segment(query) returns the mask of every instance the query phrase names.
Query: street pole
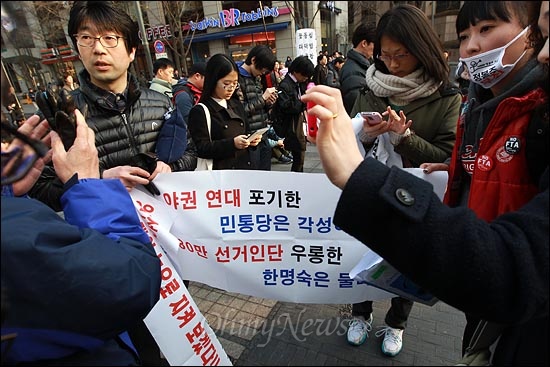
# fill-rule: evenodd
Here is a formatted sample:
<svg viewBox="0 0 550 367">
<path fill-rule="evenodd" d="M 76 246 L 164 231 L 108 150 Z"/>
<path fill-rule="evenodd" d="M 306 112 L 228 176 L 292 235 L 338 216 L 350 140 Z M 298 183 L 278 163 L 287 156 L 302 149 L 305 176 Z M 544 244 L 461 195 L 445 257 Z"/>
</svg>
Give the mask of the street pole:
<svg viewBox="0 0 550 367">
<path fill-rule="evenodd" d="M 1 62 L 2 70 L 2 79 L 3 79 L 7 80 L 9 87 L 14 87 L 10 77 L 6 69 L 2 58 Z M 16 93 L 14 93 L 15 98 L 17 107 L 20 109 L 22 109 L 22 107 L 20 103 Z M 7 92 L 4 90 L 4 83 L 2 83 L 2 93 L 3 93 Z"/>
<path fill-rule="evenodd" d="M 147 63 L 148 71 L 147 73 L 149 78 L 147 79 L 151 79 L 152 77 L 153 64 L 148 41 L 146 33 L 142 14 L 140 5 L 140 1 L 134 1 L 136 8 L 139 26 L 142 37 L 142 44 L 144 48 Z"/>
</svg>

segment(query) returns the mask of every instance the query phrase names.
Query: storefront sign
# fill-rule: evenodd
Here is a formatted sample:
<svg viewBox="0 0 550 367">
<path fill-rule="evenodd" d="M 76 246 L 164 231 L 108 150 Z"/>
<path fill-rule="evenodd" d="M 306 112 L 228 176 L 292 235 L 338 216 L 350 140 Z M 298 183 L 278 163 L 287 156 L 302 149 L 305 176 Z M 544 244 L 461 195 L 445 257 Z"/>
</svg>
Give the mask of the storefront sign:
<svg viewBox="0 0 550 367">
<path fill-rule="evenodd" d="M 164 39 L 168 39 L 172 38 L 172 35 L 170 25 L 166 24 L 167 25 L 159 25 L 151 27 L 146 29 L 147 40 L 150 41 L 153 39 L 157 39 L 161 38 Z M 138 35 L 141 41 L 142 39 L 142 35 L 140 30 L 138 33 Z M 183 28 L 185 26 L 182 26 L 182 30 Z"/>
<path fill-rule="evenodd" d="M 278 17 L 279 15 L 278 7 L 269 8 L 265 6 L 262 11 L 259 7 L 256 11 L 246 12 L 242 12 L 238 9 L 232 8 L 228 10 L 222 10 L 219 14 L 219 18 L 212 17 L 206 18 L 199 22 L 194 22 L 190 21 L 189 24 L 191 31 L 200 30 L 204 30 L 210 27 L 226 28 L 240 25 L 242 23 L 258 20 L 267 17 Z"/>
<path fill-rule="evenodd" d="M 288 14 L 288 8 L 283 8 L 280 12 L 278 7 L 269 8 L 265 7 L 263 11 L 259 8 L 255 11 L 249 12 L 242 12 L 238 9 L 232 8 L 228 10 L 222 10 L 219 14 L 219 18 L 212 17 L 206 18 L 199 22 L 190 21 L 189 24 L 185 24 L 181 26 L 182 32 L 199 30 L 204 30 L 210 27 L 226 28 L 238 26 L 242 23 L 255 21 L 264 17 L 271 17 L 275 18 L 282 14 Z M 164 25 L 158 25 L 148 28 L 145 30 L 148 42 L 156 39 L 171 39 L 173 36 L 169 23 Z M 142 39 L 142 35 L 140 30 L 138 34 L 141 41 Z"/>
<path fill-rule="evenodd" d="M 296 52 L 297 56 L 307 56 L 313 63 L 315 66 L 317 63 L 317 43 L 315 30 L 310 28 L 304 28 L 296 31 Z"/>
</svg>

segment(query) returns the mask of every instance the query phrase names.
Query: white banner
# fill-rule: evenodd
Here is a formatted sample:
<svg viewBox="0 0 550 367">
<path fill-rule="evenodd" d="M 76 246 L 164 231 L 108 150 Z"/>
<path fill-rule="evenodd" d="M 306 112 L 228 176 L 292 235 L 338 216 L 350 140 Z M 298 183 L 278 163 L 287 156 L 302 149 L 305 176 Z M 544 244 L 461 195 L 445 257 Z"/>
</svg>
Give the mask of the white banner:
<svg viewBox="0 0 550 367">
<path fill-rule="evenodd" d="M 336 227 L 332 222 L 333 213 L 341 191 L 330 183 L 324 174 L 283 172 L 224 170 L 207 171 L 180 172 L 159 175 L 154 182 L 162 194 L 155 197 L 143 190 L 133 190 L 131 194 L 139 211 L 148 210 L 155 213 L 154 224 L 157 244 L 161 245 L 181 277 L 232 292 L 289 302 L 329 304 L 351 303 L 390 298 L 391 294 L 349 278 L 349 272 L 369 249 L 363 244 Z"/>
<path fill-rule="evenodd" d="M 296 31 L 296 55 L 299 56 L 305 55 L 311 60 L 314 65 L 317 65 L 317 43 L 315 29 L 308 28 L 304 28 Z"/>
<path fill-rule="evenodd" d="M 137 211 L 162 263 L 161 299 L 144 321 L 171 365 L 231 365 L 227 355 L 183 284 L 182 279 L 192 280 L 228 291 L 264 298 L 300 303 L 339 304 L 391 298 L 396 295 L 366 284 L 360 277 L 352 280 L 349 275 L 355 266 L 364 255 L 378 256 L 361 243 L 341 230 L 333 224 L 333 214 L 341 191 L 329 182 L 325 174 L 284 172 L 224 170 L 162 173 L 154 181 L 162 194 L 154 197 L 141 187 L 131 192 Z M 433 181 L 439 196 L 443 194 L 446 175 L 425 175 L 418 169 L 410 169 L 411 173 Z"/>
</svg>

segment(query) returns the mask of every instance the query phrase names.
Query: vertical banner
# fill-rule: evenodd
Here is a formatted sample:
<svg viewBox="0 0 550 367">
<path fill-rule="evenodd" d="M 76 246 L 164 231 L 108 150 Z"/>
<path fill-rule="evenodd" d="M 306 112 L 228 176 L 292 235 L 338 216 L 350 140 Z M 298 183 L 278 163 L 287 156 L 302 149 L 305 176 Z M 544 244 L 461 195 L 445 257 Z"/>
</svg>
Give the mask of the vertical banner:
<svg viewBox="0 0 550 367">
<path fill-rule="evenodd" d="M 149 236 L 152 244 L 161 262 L 161 274 L 162 280 L 159 300 L 144 320 L 146 325 L 154 338 L 163 354 L 171 366 L 233 366 L 216 336 L 197 306 L 172 263 L 161 246 L 156 243 L 170 241 L 169 228 L 162 224 L 170 223 L 167 211 L 138 199 L 135 203 L 144 230 Z"/>
<path fill-rule="evenodd" d="M 317 63 L 317 43 L 315 30 L 311 28 L 299 29 L 301 30 L 296 31 L 296 53 L 298 57 L 303 55 L 308 56 L 315 66 Z"/>
</svg>

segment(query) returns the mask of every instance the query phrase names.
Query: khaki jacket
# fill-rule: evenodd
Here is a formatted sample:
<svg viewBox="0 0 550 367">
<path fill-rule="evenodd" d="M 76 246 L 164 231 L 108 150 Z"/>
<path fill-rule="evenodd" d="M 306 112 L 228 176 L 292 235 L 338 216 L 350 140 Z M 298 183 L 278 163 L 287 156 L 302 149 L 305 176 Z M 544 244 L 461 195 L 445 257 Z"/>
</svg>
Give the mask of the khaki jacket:
<svg viewBox="0 0 550 367">
<path fill-rule="evenodd" d="M 413 121 L 411 128 L 412 135 L 393 148 L 404 158 L 404 165 L 417 167 L 422 163 L 435 163 L 443 162 L 450 157 L 456 140 L 456 125 L 458 120 L 461 101 L 461 95 L 456 87 L 444 90 L 438 90 L 431 95 L 417 100 L 403 107 L 406 118 Z M 371 90 L 364 88 L 357 98 L 351 112 L 350 116 L 354 116 L 359 112 L 377 111 L 381 113 L 385 111 L 389 103 L 388 99 L 375 96 Z M 367 151 L 371 146 L 365 146 Z"/>
</svg>

